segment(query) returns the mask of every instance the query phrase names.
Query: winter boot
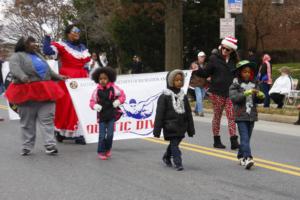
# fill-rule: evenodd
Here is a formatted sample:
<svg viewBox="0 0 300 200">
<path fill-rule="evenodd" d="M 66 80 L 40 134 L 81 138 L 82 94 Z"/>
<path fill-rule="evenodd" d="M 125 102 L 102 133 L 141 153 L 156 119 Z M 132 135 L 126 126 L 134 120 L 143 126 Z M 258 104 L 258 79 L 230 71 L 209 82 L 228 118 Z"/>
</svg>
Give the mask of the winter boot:
<svg viewBox="0 0 300 200">
<path fill-rule="evenodd" d="M 231 149 L 234 150 L 238 149 L 240 145 L 239 146 L 238 140 L 238 136 L 234 135 L 236 136 L 232 136 L 230 137 L 231 145 Z"/>
<path fill-rule="evenodd" d="M 296 125 L 300 125 L 300 113 L 299 111 L 298 120 L 293 124 Z"/>
<path fill-rule="evenodd" d="M 55 137 L 57 141 L 58 142 L 62 143 L 65 138 L 65 136 L 62 136 L 59 131 L 54 131 Z"/>
<path fill-rule="evenodd" d="M 216 148 L 224 149 L 227 147 L 221 143 L 221 139 L 220 136 L 214 136 L 214 142 L 213 146 Z"/>
<path fill-rule="evenodd" d="M 86 144 L 85 140 L 83 136 L 80 136 L 75 139 L 75 144 L 77 144 L 86 145 Z"/>
<path fill-rule="evenodd" d="M 165 154 L 162 159 L 166 166 L 168 167 L 172 167 L 173 166 L 171 161 L 171 157 L 169 157 Z"/>
</svg>

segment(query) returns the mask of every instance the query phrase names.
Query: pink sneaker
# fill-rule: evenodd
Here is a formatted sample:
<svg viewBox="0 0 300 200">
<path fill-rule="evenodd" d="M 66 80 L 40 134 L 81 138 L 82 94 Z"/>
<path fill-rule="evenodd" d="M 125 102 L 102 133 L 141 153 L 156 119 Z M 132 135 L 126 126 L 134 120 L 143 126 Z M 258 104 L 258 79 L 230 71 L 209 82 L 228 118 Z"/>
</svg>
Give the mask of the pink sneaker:
<svg viewBox="0 0 300 200">
<path fill-rule="evenodd" d="M 103 153 L 98 153 L 98 158 L 100 158 L 102 160 L 107 160 L 107 156 Z"/>
<path fill-rule="evenodd" d="M 111 150 L 108 150 L 105 154 L 106 157 L 111 157 L 112 153 Z"/>
</svg>

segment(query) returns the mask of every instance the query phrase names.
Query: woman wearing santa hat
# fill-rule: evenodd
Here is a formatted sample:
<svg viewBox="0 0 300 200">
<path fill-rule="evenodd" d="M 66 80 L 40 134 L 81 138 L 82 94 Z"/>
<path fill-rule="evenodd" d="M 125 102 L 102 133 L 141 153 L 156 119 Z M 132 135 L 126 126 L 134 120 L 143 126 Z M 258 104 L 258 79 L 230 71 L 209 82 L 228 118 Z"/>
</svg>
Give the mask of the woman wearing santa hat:
<svg viewBox="0 0 300 200">
<path fill-rule="evenodd" d="M 90 60 L 90 55 L 87 48 L 79 42 L 80 36 L 80 30 L 77 26 L 72 24 L 67 26 L 65 30 L 65 40 L 57 42 L 51 41 L 50 36 L 52 32 L 50 28 L 45 25 L 42 26 L 46 34 L 43 44 L 43 52 L 47 55 L 57 55 L 60 60 L 61 65 L 59 71 L 60 74 L 67 76 L 70 78 L 83 78 L 88 77 L 88 74 L 84 67 Z M 65 92 L 65 96 L 59 100 L 58 100 L 56 104 L 55 121 L 56 135 L 59 142 L 63 141 L 64 137 L 75 138 L 76 143 L 85 144 L 85 142 L 80 132 L 76 131 L 78 128 L 78 119 L 74 107 L 72 103 L 71 98 L 67 90 L 65 83 L 61 81 L 59 84 Z"/>
<path fill-rule="evenodd" d="M 205 69 L 199 69 L 196 74 L 201 77 L 211 77 L 211 81 L 209 90 L 210 94 L 210 99 L 213 105 L 213 110 L 214 114 L 212 122 L 212 130 L 214 138 L 214 148 L 227 148 L 222 144 L 220 136 L 220 125 L 222 114 L 225 107 L 226 114 L 228 121 L 228 126 L 231 144 L 231 149 L 238 149 L 239 147 L 238 138 L 236 134 L 236 126 L 234 121 L 232 101 L 229 98 L 229 87 L 232 83 L 233 79 L 233 71 L 237 62 L 238 62 L 238 57 L 236 53 L 237 47 L 237 39 L 231 37 L 227 37 L 222 40 L 221 44 L 217 53 L 210 56 L 208 63 Z"/>
</svg>

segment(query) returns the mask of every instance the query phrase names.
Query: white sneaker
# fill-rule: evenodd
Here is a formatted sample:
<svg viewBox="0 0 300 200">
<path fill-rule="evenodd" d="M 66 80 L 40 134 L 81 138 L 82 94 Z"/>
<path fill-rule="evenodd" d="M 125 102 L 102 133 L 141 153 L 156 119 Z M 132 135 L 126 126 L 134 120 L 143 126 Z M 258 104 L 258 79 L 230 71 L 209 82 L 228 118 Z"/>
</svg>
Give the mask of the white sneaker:
<svg viewBox="0 0 300 200">
<path fill-rule="evenodd" d="M 253 159 L 249 157 L 249 159 L 248 157 L 245 161 L 245 169 L 249 170 L 254 164 L 254 163 Z"/>
<path fill-rule="evenodd" d="M 239 158 L 239 165 L 244 166 L 246 165 L 245 160 L 244 158 Z"/>
</svg>

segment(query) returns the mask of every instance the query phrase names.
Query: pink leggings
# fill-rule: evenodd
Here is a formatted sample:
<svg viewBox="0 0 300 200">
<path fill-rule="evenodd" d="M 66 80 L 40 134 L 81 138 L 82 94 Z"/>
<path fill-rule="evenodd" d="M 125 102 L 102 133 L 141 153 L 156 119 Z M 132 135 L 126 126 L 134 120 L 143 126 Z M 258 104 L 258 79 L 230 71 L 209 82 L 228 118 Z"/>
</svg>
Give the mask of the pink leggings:
<svg viewBox="0 0 300 200">
<path fill-rule="evenodd" d="M 224 97 L 213 94 L 210 94 L 210 98 L 213 105 L 213 110 L 214 114 L 212 122 L 212 128 L 213 134 L 214 136 L 218 136 L 220 131 L 220 127 L 221 119 L 224 108 L 225 106 L 225 110 L 228 121 L 228 128 L 230 136 L 232 136 L 236 135 L 236 127 L 234 119 L 234 112 L 232 103 L 229 97 Z"/>
</svg>

